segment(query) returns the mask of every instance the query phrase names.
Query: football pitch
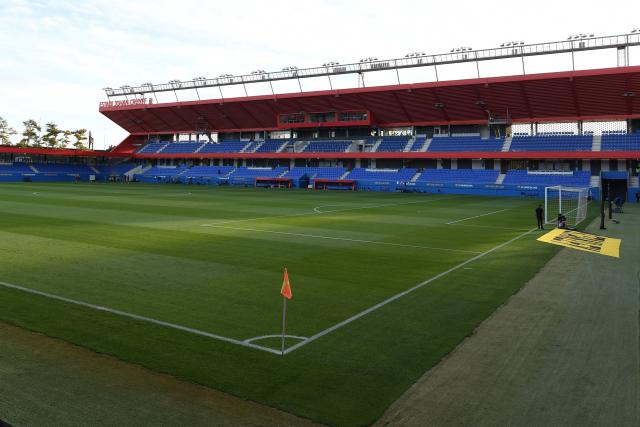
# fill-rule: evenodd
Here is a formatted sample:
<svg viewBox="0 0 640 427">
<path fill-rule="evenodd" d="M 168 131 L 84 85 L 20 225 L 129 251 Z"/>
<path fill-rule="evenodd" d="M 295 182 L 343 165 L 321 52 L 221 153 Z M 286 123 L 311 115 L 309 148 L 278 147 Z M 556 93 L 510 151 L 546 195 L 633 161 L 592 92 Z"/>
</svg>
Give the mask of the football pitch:
<svg viewBox="0 0 640 427">
<path fill-rule="evenodd" d="M 536 242 L 534 209 L 538 200 L 445 195 L 277 190 L 171 185 L 114 184 L 0 184 L 0 319 L 165 373 L 328 424 L 358 425 L 371 423 L 428 369 L 435 365 L 524 284 L 557 252 L 557 248 Z M 287 305 L 287 335 L 285 355 L 280 354 L 282 298 L 279 294 L 284 266 L 288 268 L 294 297 Z"/>
</svg>

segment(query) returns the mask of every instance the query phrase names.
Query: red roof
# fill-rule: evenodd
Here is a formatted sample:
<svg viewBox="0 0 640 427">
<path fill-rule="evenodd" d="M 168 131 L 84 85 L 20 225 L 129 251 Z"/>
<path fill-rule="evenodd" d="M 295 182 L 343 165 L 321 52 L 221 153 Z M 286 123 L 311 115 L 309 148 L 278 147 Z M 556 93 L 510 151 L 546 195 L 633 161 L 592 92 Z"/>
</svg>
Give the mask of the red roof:
<svg viewBox="0 0 640 427">
<path fill-rule="evenodd" d="M 132 134 L 192 132 L 205 127 L 213 131 L 268 130 L 277 128 L 277 113 L 347 111 L 362 110 L 371 112 L 372 125 L 381 127 L 413 125 L 460 124 L 487 124 L 487 110 L 498 116 L 504 116 L 508 111 L 513 122 L 614 119 L 640 118 L 640 66 L 603 69 L 425 83 L 262 96 L 117 107 L 101 107 L 100 112 Z"/>
</svg>

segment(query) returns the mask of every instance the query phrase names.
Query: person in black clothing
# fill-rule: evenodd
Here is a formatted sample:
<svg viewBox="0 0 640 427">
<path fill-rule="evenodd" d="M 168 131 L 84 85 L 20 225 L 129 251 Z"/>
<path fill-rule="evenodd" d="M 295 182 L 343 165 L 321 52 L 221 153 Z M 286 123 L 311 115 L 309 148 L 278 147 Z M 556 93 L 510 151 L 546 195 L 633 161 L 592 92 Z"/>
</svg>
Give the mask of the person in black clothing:
<svg viewBox="0 0 640 427">
<path fill-rule="evenodd" d="M 543 217 L 544 211 L 542 207 L 542 205 L 538 205 L 538 206 L 535 210 L 537 221 L 537 226 L 539 230 L 543 230 L 544 228 L 544 222 Z"/>
<path fill-rule="evenodd" d="M 568 228 L 567 227 L 567 220 L 565 216 L 561 213 L 559 213 L 558 216 L 557 228 L 564 229 Z"/>
</svg>

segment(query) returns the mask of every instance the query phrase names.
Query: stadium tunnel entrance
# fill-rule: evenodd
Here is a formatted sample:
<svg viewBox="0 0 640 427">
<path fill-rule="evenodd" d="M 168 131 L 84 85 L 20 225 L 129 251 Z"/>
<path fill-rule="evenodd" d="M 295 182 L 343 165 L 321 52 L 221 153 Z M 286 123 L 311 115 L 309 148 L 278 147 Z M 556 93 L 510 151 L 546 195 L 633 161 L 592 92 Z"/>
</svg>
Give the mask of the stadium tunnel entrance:
<svg viewBox="0 0 640 427">
<path fill-rule="evenodd" d="M 629 175 L 627 171 L 610 171 L 608 172 L 602 172 L 601 176 L 602 182 L 602 191 L 603 197 L 607 200 L 614 200 L 618 197 L 621 197 L 625 202 L 628 201 L 629 181 Z"/>
</svg>

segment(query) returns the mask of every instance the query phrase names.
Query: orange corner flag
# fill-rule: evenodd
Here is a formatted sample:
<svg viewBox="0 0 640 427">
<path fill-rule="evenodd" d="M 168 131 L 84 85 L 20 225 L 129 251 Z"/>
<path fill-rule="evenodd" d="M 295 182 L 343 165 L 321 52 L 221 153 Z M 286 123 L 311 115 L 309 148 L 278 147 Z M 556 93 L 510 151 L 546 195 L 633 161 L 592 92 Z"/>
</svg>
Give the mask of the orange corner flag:
<svg viewBox="0 0 640 427">
<path fill-rule="evenodd" d="M 289 280 L 288 273 L 287 269 L 285 267 L 283 283 L 281 290 L 281 295 L 287 299 L 291 299 L 292 297 L 292 292 Z"/>
</svg>

